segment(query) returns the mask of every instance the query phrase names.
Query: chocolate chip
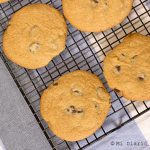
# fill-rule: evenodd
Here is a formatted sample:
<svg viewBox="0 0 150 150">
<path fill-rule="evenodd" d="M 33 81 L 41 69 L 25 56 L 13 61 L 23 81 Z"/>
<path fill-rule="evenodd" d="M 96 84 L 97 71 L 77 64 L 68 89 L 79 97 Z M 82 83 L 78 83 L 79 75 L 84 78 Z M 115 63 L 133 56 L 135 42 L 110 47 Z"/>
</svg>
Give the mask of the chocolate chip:
<svg viewBox="0 0 150 150">
<path fill-rule="evenodd" d="M 75 90 L 72 92 L 79 94 L 80 92 L 81 91 Z"/>
<path fill-rule="evenodd" d="M 108 2 L 106 1 L 105 0 L 105 5 L 109 6 L 108 5 Z"/>
<path fill-rule="evenodd" d="M 143 81 L 145 79 L 142 77 L 138 77 L 139 80 Z"/>
<path fill-rule="evenodd" d="M 93 2 L 98 3 L 99 3 L 99 0 L 93 0 Z"/>
<path fill-rule="evenodd" d="M 118 93 L 120 93 L 120 90 L 119 90 L 115 88 L 114 91 Z"/>
<path fill-rule="evenodd" d="M 144 81 L 145 77 L 145 76 L 142 72 L 138 77 L 138 78 L 140 81 Z"/>
<path fill-rule="evenodd" d="M 77 112 L 76 110 L 72 110 L 73 115 L 74 113 L 78 113 Z"/>
<path fill-rule="evenodd" d="M 71 109 L 75 109 L 75 106 L 71 105 L 70 107 Z"/>
<path fill-rule="evenodd" d="M 121 66 L 118 65 L 116 66 L 115 67 L 118 72 L 122 71 L 121 70 Z"/>
<path fill-rule="evenodd" d="M 83 109 L 79 108 L 74 107 L 76 106 L 71 105 L 71 107 L 70 105 L 68 109 L 67 107 L 67 112 L 74 114 L 79 113 L 83 113 Z"/>
<path fill-rule="evenodd" d="M 125 54 L 123 53 L 120 54 L 123 56 L 125 56 Z"/>
<path fill-rule="evenodd" d="M 58 82 L 54 82 L 53 85 L 54 86 L 58 86 Z"/>
<path fill-rule="evenodd" d="M 84 110 L 80 109 L 76 112 L 79 113 L 83 113 L 83 111 Z"/>
<path fill-rule="evenodd" d="M 76 113 L 75 107 L 72 105 L 71 106 L 70 105 L 68 109 L 67 107 L 67 111 L 71 113 Z"/>
<path fill-rule="evenodd" d="M 134 59 L 139 55 L 135 55 L 131 58 Z"/>
<path fill-rule="evenodd" d="M 95 104 L 95 108 L 98 109 L 99 108 L 99 104 Z"/>
</svg>

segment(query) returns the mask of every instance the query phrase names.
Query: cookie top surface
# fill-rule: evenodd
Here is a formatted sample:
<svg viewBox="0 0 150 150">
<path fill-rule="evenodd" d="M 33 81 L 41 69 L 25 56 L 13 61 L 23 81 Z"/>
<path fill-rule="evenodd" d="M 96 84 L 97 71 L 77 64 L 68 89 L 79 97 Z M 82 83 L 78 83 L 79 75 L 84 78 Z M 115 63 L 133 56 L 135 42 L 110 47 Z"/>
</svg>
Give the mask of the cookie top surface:
<svg viewBox="0 0 150 150">
<path fill-rule="evenodd" d="M 126 98 L 128 99 L 135 100 L 149 100 L 150 98 L 150 37 L 135 33 L 136 34 L 131 34 L 126 37 L 123 42 L 112 50 L 106 57 L 104 61 L 104 74 L 109 86 L 113 89 L 117 91 Z"/>
<path fill-rule="evenodd" d="M 41 98 L 40 110 L 43 117 L 48 124 L 51 130 L 59 137 L 65 140 L 70 141 L 75 141 L 83 139 L 94 133 L 102 124 L 106 117 L 110 107 L 110 97 L 97 76 L 92 74 L 85 71 L 75 71 L 62 76 L 52 85 L 46 90 L 44 92 Z"/>
<path fill-rule="evenodd" d="M 131 10 L 133 2 L 133 0 L 62 0 L 63 7 L 63 11 L 65 16 L 69 21 L 71 24 L 77 28 L 82 31 L 93 32 L 98 32 L 103 31 L 112 27 L 122 22 L 129 13 Z"/>
<path fill-rule="evenodd" d="M 10 0 L 0 0 L 0 3 L 4 3 Z"/>
<path fill-rule="evenodd" d="M 4 52 L 8 58 L 17 64 L 23 67 L 30 69 L 34 69 L 42 67 L 48 64 L 51 59 L 55 56 L 57 55 L 65 49 L 65 44 L 67 33 L 67 29 L 65 21 L 62 15 L 54 8 L 45 4 L 33 4 L 25 7 L 15 13 L 12 17 L 10 21 L 7 29 L 4 34 L 3 39 L 3 46 Z"/>
</svg>

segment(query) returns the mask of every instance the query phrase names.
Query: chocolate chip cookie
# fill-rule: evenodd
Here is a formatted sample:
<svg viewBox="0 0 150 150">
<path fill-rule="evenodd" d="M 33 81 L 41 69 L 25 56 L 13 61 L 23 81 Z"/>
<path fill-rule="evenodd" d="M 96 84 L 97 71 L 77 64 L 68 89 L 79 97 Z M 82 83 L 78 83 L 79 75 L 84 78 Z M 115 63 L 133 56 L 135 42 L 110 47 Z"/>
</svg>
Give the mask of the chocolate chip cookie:
<svg viewBox="0 0 150 150">
<path fill-rule="evenodd" d="M 0 0 L 0 3 L 4 3 L 10 0 Z"/>
<path fill-rule="evenodd" d="M 136 34 L 131 34 L 126 37 L 123 42 L 112 50 L 106 57 L 104 61 L 104 74 L 109 86 L 117 92 L 118 92 L 123 96 L 128 99 L 133 100 L 139 100 L 141 101 L 146 100 L 150 100 L 150 37 L 135 33 Z"/>
<path fill-rule="evenodd" d="M 3 39 L 3 47 L 5 55 L 11 60 L 17 64 L 23 67 L 30 69 L 34 69 L 42 67 L 48 64 L 50 60 L 64 50 L 67 33 L 67 27 L 64 19 L 60 12 L 54 8 L 45 4 L 34 4 L 26 6 L 25 7 L 15 13 L 12 17 L 10 21 L 7 29 L 4 34 Z"/>
<path fill-rule="evenodd" d="M 82 31 L 93 32 L 98 32 L 106 30 L 113 27 L 118 24 L 122 22 L 127 16 L 131 10 L 133 2 L 133 0 L 62 0 L 63 10 L 65 16 L 69 21 L 71 24 L 77 28 Z"/>
<path fill-rule="evenodd" d="M 41 98 L 40 108 L 41 114 L 45 120 L 52 131 L 59 137 L 65 140 L 70 141 L 75 141 L 83 139 L 89 136 L 94 133 L 97 129 L 101 127 L 106 117 L 110 107 L 110 97 L 99 79 L 96 75 L 89 73 L 85 71 L 75 71 L 62 76 L 52 85 L 46 90 L 44 92 Z"/>
</svg>

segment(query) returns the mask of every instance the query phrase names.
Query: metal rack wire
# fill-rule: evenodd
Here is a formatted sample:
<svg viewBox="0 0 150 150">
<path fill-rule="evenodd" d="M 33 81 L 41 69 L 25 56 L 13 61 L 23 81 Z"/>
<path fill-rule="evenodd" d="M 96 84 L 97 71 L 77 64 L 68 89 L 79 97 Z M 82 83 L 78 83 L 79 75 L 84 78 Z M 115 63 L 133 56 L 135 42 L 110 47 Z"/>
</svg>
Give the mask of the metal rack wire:
<svg viewBox="0 0 150 150">
<path fill-rule="evenodd" d="M 103 76 L 102 63 L 108 51 L 112 49 L 118 44 L 119 44 L 126 35 L 132 32 L 139 32 L 149 36 L 150 32 L 150 0 L 135 0 L 134 5 L 132 11 L 130 15 L 124 22 L 112 29 L 99 33 L 85 33 L 79 31 L 73 27 L 68 23 L 68 37 L 67 41 L 66 48 L 60 55 L 52 60 L 49 65 L 43 68 L 36 70 L 28 70 L 20 67 L 16 65 L 10 61 L 6 58 L 2 51 L 0 52 L 0 56 L 3 60 L 13 78 L 25 99 L 37 121 L 44 133 L 51 146 L 55 150 L 68 150 L 77 149 L 75 150 L 83 149 L 87 147 L 91 144 L 98 141 L 102 138 L 106 136 L 124 125 L 129 122 L 150 110 L 150 101 L 142 102 L 138 102 L 128 101 L 123 98 L 109 88 Z M 111 110 L 102 128 L 88 138 L 84 140 L 73 143 L 64 141 L 55 136 L 49 129 L 47 125 L 41 117 L 39 110 L 39 103 L 41 94 L 49 85 L 63 74 L 78 69 L 87 70 L 94 73 L 98 75 L 104 84 L 108 91 L 112 97 L 111 101 L 112 105 Z M 0 6 L 0 50 L 2 50 L 2 35 L 5 29 L 12 14 L 24 6 L 33 3 L 46 3 L 52 5 L 57 9 L 62 10 L 61 4 L 61 0 L 13 0 Z"/>
</svg>

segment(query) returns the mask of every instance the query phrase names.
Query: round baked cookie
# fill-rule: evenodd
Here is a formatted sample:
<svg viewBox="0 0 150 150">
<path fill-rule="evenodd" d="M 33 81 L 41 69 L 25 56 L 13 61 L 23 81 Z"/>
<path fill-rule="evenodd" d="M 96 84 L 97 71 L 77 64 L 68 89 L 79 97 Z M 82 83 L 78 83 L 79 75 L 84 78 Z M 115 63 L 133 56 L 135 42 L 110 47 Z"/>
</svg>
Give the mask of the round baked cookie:
<svg viewBox="0 0 150 150">
<path fill-rule="evenodd" d="M 82 31 L 93 32 L 98 32 L 103 31 L 107 29 L 111 28 L 120 23 L 125 19 L 131 10 L 132 8 L 133 0 L 62 0 L 63 10 L 65 16 L 69 21 L 71 24 L 77 28 Z"/>
<path fill-rule="evenodd" d="M 30 69 L 36 69 L 44 66 L 48 64 L 50 60 L 64 50 L 67 33 L 67 27 L 64 19 L 60 12 L 54 8 L 45 4 L 33 4 L 25 7 L 15 13 L 12 17 L 10 21 L 7 29 L 4 34 L 3 39 L 3 47 L 5 55 L 11 60 L 17 64 L 23 67 Z"/>
<path fill-rule="evenodd" d="M 62 139 L 69 141 L 74 141 L 81 140 L 89 136 L 95 132 L 103 123 L 106 117 L 110 107 L 110 97 L 99 79 L 96 75 L 89 73 L 85 71 L 75 71 L 62 76 L 52 85 L 46 90 L 44 92 L 41 98 L 40 108 L 41 114 L 47 123 L 50 128 L 56 135 Z"/>
<path fill-rule="evenodd" d="M 117 92 L 118 92 L 123 96 L 128 99 L 135 100 L 139 100 L 141 101 L 146 100 L 150 100 L 150 37 L 135 33 L 136 34 L 131 34 L 127 36 L 121 44 L 114 48 L 114 50 L 109 53 L 106 57 L 104 61 L 104 74 L 109 86 Z"/>
<path fill-rule="evenodd" d="M 0 0 L 0 3 L 4 3 L 10 0 Z"/>
</svg>

